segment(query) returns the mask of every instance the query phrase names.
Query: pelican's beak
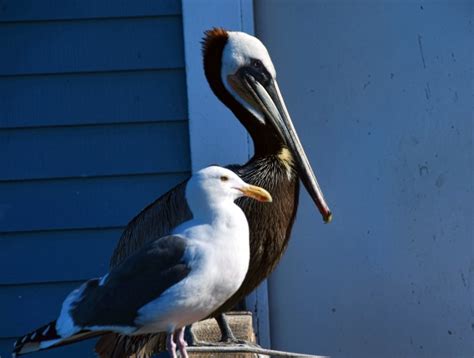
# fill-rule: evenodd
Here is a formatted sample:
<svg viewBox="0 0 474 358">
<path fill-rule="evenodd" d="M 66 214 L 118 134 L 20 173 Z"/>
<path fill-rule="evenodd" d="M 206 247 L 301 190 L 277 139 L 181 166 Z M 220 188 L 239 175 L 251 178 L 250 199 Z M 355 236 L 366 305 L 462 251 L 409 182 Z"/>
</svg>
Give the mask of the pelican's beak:
<svg viewBox="0 0 474 358">
<path fill-rule="evenodd" d="M 262 188 L 257 186 L 251 185 L 246 185 L 244 186 L 236 189 L 240 191 L 246 196 L 254 199 L 261 202 L 272 202 L 272 198 L 269 192 Z"/>
<path fill-rule="evenodd" d="M 329 223 L 332 219 L 332 214 L 325 200 L 315 175 L 296 132 L 276 81 L 268 76 L 262 75 L 251 69 L 244 67 L 237 74 L 242 86 L 247 90 L 247 96 L 253 98 L 249 103 L 253 106 L 257 106 L 257 109 L 264 113 L 266 118 L 279 134 L 286 144 L 292 153 L 296 162 L 297 168 L 300 178 L 312 199 L 318 208 L 323 218 L 324 222 Z"/>
</svg>

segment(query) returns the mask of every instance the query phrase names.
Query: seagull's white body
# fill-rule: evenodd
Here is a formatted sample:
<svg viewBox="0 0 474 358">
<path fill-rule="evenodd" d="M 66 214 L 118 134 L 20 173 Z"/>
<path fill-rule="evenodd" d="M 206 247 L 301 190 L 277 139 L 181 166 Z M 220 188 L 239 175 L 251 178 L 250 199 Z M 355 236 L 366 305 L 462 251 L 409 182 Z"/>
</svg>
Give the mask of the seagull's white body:
<svg viewBox="0 0 474 358">
<path fill-rule="evenodd" d="M 243 282 L 248 269 L 250 252 L 248 223 L 243 212 L 233 201 L 245 195 L 261 201 L 271 201 L 271 197 L 264 189 L 247 184 L 230 170 L 218 167 L 208 167 L 194 174 L 186 186 L 186 200 L 193 215 L 192 219 L 175 228 L 171 235 L 153 240 L 103 277 L 89 280 L 68 295 L 64 302 L 58 319 L 19 339 L 14 346 L 14 355 L 20 355 L 73 342 L 79 339 L 112 331 L 127 335 L 134 335 L 163 332 L 168 333 L 168 349 L 172 357 L 176 357 L 176 342 L 183 356 L 187 357 L 183 335 L 185 326 L 207 317 L 235 293 Z M 174 337 L 178 335 L 175 344 Z"/>
<path fill-rule="evenodd" d="M 133 334 L 139 334 L 173 330 L 179 327 L 183 327 L 200 320 L 208 316 L 237 291 L 244 279 L 248 268 L 250 252 L 248 237 L 249 233 L 247 221 L 241 209 L 232 202 L 225 202 L 213 212 L 190 209 L 198 216 L 173 230 L 173 234 L 185 238 L 187 245 L 184 257 L 192 272 L 184 279 L 164 292 L 160 297 L 143 307 L 139 312 L 138 322 L 144 326 Z M 211 214 L 212 217 L 201 217 L 199 213 L 207 215 Z"/>
</svg>

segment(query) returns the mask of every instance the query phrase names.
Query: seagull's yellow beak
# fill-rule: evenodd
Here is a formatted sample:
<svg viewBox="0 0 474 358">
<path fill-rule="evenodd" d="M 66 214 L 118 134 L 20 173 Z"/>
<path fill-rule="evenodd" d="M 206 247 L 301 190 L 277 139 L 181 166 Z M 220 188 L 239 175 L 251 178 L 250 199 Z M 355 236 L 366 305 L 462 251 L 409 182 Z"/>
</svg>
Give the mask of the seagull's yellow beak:
<svg viewBox="0 0 474 358">
<path fill-rule="evenodd" d="M 235 188 L 240 191 L 246 196 L 249 197 L 261 202 L 272 202 L 272 198 L 269 192 L 262 188 L 257 186 L 250 185 L 246 185 L 246 186 L 239 188 Z"/>
</svg>

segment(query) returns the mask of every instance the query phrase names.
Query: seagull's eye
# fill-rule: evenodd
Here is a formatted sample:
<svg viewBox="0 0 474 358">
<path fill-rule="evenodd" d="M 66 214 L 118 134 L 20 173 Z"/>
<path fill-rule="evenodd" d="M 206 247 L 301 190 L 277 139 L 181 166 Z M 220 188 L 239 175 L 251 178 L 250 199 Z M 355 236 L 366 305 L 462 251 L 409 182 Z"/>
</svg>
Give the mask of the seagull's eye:
<svg viewBox="0 0 474 358">
<path fill-rule="evenodd" d="M 262 69 L 263 67 L 263 65 L 261 61 L 257 59 L 252 59 L 251 62 L 251 66 L 257 69 Z"/>
<path fill-rule="evenodd" d="M 230 179 L 226 176 L 222 176 L 221 175 L 220 180 L 224 182 L 229 180 Z"/>
</svg>

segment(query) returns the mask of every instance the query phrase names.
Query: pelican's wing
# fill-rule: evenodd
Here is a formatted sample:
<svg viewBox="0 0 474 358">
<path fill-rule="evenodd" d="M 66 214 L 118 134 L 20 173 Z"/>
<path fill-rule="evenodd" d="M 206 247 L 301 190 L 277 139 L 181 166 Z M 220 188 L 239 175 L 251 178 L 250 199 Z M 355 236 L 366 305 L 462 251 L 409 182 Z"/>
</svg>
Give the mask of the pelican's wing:
<svg viewBox="0 0 474 358">
<path fill-rule="evenodd" d="M 179 184 L 156 200 L 144 209 L 134 218 L 129 223 L 125 229 L 113 253 L 110 264 L 111 269 L 119 264 L 149 241 L 170 234 L 171 230 L 180 224 L 192 218 L 192 214 L 187 204 L 185 194 L 186 180 Z"/>
</svg>

